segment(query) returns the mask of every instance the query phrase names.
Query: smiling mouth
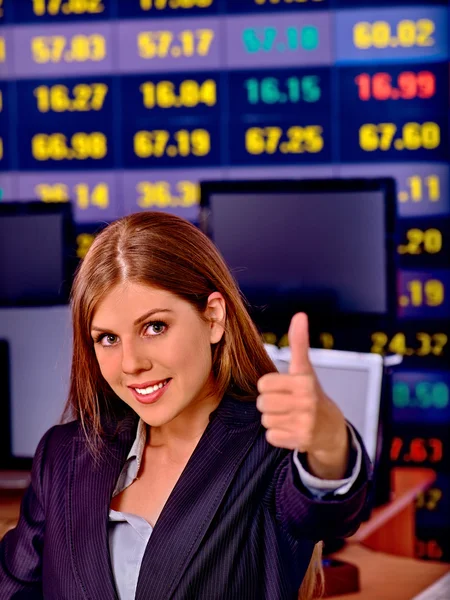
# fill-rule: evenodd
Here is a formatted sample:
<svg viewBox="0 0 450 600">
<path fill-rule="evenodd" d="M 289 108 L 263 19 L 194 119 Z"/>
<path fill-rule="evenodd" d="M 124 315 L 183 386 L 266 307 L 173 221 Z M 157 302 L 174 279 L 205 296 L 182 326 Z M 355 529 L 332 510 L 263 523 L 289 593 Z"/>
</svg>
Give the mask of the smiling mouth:
<svg viewBox="0 0 450 600">
<path fill-rule="evenodd" d="M 151 394 L 164 387 L 168 384 L 171 379 L 172 378 L 168 378 L 158 384 L 144 388 L 136 388 L 132 387 L 133 391 L 142 396 L 150 395 Z"/>
</svg>

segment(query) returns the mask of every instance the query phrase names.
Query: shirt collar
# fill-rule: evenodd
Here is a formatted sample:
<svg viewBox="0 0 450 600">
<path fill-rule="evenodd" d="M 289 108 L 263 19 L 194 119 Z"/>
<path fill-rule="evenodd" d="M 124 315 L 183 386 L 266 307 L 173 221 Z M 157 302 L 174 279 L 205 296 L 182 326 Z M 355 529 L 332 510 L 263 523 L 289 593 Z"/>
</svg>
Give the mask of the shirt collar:
<svg viewBox="0 0 450 600">
<path fill-rule="evenodd" d="M 130 485 L 138 476 L 147 439 L 147 425 L 141 418 L 138 423 L 137 432 L 133 443 L 118 479 L 113 493 L 113 497 L 117 495 Z"/>
<path fill-rule="evenodd" d="M 136 459 L 137 463 L 137 471 L 139 471 L 141 465 L 142 459 L 143 454 L 147 439 L 147 424 L 140 418 L 138 425 L 135 439 L 129 453 L 127 457 L 127 462 L 131 459 Z"/>
</svg>

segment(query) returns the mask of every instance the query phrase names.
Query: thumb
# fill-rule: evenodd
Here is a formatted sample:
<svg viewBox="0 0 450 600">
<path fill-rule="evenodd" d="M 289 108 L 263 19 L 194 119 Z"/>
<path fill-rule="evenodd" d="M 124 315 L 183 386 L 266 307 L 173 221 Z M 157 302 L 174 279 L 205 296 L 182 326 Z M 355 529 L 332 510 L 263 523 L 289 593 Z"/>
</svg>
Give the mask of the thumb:
<svg viewBox="0 0 450 600">
<path fill-rule="evenodd" d="M 291 351 L 291 359 L 289 369 L 289 374 L 309 374 L 313 372 L 313 368 L 310 362 L 308 353 L 309 347 L 309 337 L 308 318 L 305 313 L 296 313 L 293 317 L 291 321 L 288 333 L 289 344 Z"/>
</svg>

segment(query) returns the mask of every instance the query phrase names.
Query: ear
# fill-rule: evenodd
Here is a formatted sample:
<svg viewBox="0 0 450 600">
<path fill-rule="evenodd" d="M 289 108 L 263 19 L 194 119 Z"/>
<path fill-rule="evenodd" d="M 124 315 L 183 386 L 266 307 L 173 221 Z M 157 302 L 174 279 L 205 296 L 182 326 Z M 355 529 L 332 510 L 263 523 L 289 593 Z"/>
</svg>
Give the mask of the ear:
<svg viewBox="0 0 450 600">
<path fill-rule="evenodd" d="M 210 344 L 218 343 L 223 336 L 226 318 L 226 306 L 225 301 L 221 293 L 217 292 L 213 292 L 208 298 L 207 305 L 205 312 L 205 316 L 210 320 Z"/>
</svg>

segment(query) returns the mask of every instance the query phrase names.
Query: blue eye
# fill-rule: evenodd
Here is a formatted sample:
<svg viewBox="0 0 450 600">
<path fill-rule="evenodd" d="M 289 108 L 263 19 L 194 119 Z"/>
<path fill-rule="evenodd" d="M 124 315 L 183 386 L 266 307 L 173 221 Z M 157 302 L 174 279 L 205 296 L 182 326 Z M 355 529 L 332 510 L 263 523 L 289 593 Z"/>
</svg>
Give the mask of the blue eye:
<svg viewBox="0 0 450 600">
<path fill-rule="evenodd" d="M 149 337 L 156 337 L 161 335 L 165 333 L 168 327 L 166 323 L 162 321 L 151 321 L 144 326 L 144 331 L 146 332 L 152 327 L 154 332 L 147 336 Z M 99 344 L 104 347 L 111 347 L 116 345 L 118 337 L 114 334 L 106 333 L 103 333 L 94 338 L 94 343 Z M 101 343 L 106 339 L 109 343 Z"/>
<path fill-rule="evenodd" d="M 105 339 L 109 339 L 110 343 L 105 346 L 111 346 L 114 345 L 114 340 L 118 337 L 113 334 L 108 334 L 104 333 L 106 334 L 101 334 L 94 339 L 94 343 L 99 344 L 103 346 L 104 346 L 106 345 L 105 344 L 100 343 Z M 111 338 L 115 338 L 112 340 L 111 342 Z"/>
<path fill-rule="evenodd" d="M 154 336 L 163 334 L 167 328 L 167 324 L 165 322 L 161 321 L 153 321 L 146 324 L 146 330 L 147 330 L 152 327 L 155 328 L 159 329 L 159 332 L 157 329 Z M 162 331 L 160 330 L 163 329 Z"/>
</svg>

